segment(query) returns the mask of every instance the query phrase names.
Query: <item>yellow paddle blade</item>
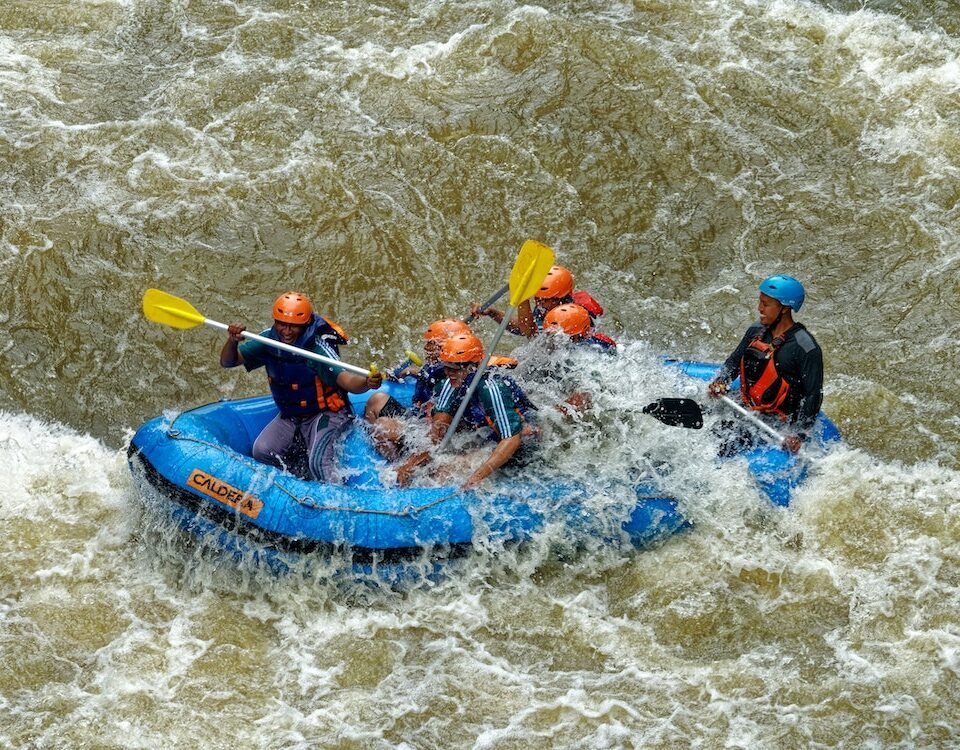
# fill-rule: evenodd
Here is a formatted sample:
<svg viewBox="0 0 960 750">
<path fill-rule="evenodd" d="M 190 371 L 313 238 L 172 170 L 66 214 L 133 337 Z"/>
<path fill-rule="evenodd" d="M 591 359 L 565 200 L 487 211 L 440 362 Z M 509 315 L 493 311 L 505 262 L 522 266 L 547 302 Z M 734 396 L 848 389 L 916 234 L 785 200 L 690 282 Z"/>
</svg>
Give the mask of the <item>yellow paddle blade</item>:
<svg viewBox="0 0 960 750">
<path fill-rule="evenodd" d="M 423 359 L 418 355 L 414 352 L 410 350 L 405 350 L 405 354 L 410 361 L 415 365 L 419 367 L 423 366 Z"/>
<path fill-rule="evenodd" d="M 143 295 L 143 312 L 146 318 L 152 322 L 158 323 L 180 329 L 188 329 L 204 323 L 205 319 L 191 304 L 184 300 L 157 289 L 150 288 Z"/>
<path fill-rule="evenodd" d="M 522 245 L 509 277 L 510 305 L 515 308 L 523 301 L 534 296 L 542 284 L 544 279 L 554 263 L 555 257 L 553 251 L 545 245 L 535 240 L 527 240 Z"/>
</svg>

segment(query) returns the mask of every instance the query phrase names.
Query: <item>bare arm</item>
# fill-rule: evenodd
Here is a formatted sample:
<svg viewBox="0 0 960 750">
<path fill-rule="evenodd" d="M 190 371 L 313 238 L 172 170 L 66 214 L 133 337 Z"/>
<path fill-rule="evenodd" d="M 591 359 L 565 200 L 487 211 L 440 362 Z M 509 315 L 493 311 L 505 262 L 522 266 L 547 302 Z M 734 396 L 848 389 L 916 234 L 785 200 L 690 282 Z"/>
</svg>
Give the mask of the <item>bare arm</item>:
<svg viewBox="0 0 960 750">
<path fill-rule="evenodd" d="M 221 351 L 220 358 L 220 365 L 225 368 L 230 368 L 242 365 L 244 361 L 242 355 L 239 351 L 238 346 L 242 338 L 241 334 L 245 330 L 245 326 L 235 323 L 228 326 L 228 338 Z"/>
<path fill-rule="evenodd" d="M 397 480 L 400 487 L 405 487 L 410 483 L 415 469 L 430 462 L 432 458 L 430 451 L 421 451 L 411 456 L 401 465 L 397 471 Z"/>
<path fill-rule="evenodd" d="M 507 325 L 507 329 L 512 333 L 522 335 L 526 337 L 533 337 L 537 332 L 529 300 L 525 300 L 517 307 L 517 315 L 513 317 Z M 484 316 L 489 317 L 498 323 L 503 322 L 504 312 L 496 308 L 490 307 L 482 310 L 477 303 L 471 306 L 471 315 L 475 317 Z"/>
<path fill-rule="evenodd" d="M 517 315 L 510 323 L 511 330 L 524 336 L 530 338 L 536 335 L 537 331 L 530 302 L 529 299 L 521 302 L 517 309 Z"/>
<path fill-rule="evenodd" d="M 431 461 L 433 457 L 430 451 L 421 451 L 409 457 L 397 471 L 398 484 L 402 487 L 407 486 L 412 478 L 414 471 L 419 467 L 425 465 Z M 438 413 L 431 418 L 430 429 L 430 437 L 433 444 L 438 444 L 446 432 L 447 428 L 452 422 L 452 415 L 444 413 Z"/>
<path fill-rule="evenodd" d="M 355 394 L 364 393 L 369 390 L 373 390 L 379 388 L 382 383 L 383 375 L 378 372 L 365 376 L 346 371 L 341 371 L 337 376 L 336 381 L 337 385 L 347 391 Z"/>
<path fill-rule="evenodd" d="M 519 433 L 511 437 L 498 442 L 490 457 L 473 472 L 462 485 L 463 489 L 473 489 L 513 457 L 521 445 L 522 439 Z"/>
</svg>

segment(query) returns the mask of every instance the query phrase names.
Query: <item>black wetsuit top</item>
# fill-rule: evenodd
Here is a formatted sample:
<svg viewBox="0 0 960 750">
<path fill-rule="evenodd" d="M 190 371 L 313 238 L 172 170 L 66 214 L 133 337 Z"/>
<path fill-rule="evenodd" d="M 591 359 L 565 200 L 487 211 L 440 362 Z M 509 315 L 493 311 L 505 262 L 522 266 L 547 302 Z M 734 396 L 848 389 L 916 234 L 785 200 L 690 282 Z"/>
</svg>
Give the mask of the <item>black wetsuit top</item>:
<svg viewBox="0 0 960 750">
<path fill-rule="evenodd" d="M 775 351 L 774 360 L 777 371 L 790 385 L 790 391 L 781 408 L 798 432 L 805 435 L 812 430 L 822 403 L 823 365 L 822 351 L 813 337 L 802 324 L 796 323 L 783 335 L 784 343 Z M 774 340 L 770 331 L 758 323 L 748 328 L 739 345 L 723 364 L 718 374 L 719 379 L 730 382 L 740 374 L 740 363 L 751 341 L 760 336 L 761 341 L 769 344 Z"/>
</svg>

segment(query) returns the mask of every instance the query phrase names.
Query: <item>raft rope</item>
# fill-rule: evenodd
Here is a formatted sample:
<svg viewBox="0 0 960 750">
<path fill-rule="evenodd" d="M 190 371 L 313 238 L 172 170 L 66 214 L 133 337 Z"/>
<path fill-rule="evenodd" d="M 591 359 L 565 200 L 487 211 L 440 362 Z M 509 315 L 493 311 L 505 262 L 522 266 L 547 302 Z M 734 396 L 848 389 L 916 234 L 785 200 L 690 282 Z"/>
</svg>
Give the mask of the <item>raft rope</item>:
<svg viewBox="0 0 960 750">
<path fill-rule="evenodd" d="M 299 496 L 278 482 L 274 481 L 276 488 L 288 496 L 294 501 L 303 506 L 318 510 L 348 513 L 380 515 L 396 517 L 412 517 L 419 513 L 463 494 L 460 490 L 455 490 L 420 506 L 407 506 L 402 510 L 398 511 L 348 507 L 334 505 L 322 504 L 309 495 Z M 258 471 L 262 464 L 234 451 L 225 449 L 221 444 L 190 436 L 183 435 L 173 427 L 181 415 L 177 415 L 166 434 L 172 439 L 190 442 L 212 448 L 241 462 L 253 471 Z"/>
</svg>

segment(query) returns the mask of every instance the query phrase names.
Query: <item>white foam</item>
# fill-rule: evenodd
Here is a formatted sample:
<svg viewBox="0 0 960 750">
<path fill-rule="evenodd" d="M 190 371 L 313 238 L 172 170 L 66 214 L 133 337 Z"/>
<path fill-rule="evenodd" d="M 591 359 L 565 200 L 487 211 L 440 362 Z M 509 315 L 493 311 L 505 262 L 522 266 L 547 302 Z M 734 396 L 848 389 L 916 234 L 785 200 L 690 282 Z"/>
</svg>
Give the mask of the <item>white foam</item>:
<svg viewBox="0 0 960 750">
<path fill-rule="evenodd" d="M 93 438 L 56 423 L 50 423 L 28 415 L 0 412 L 0 450 L 5 468 L 4 482 L 0 488 L 0 517 L 41 519 L 54 512 L 71 516 L 84 513 L 86 504 L 92 503 L 98 508 L 116 508 L 125 503 L 124 491 L 128 488 L 125 463 L 122 456 Z"/>
</svg>

